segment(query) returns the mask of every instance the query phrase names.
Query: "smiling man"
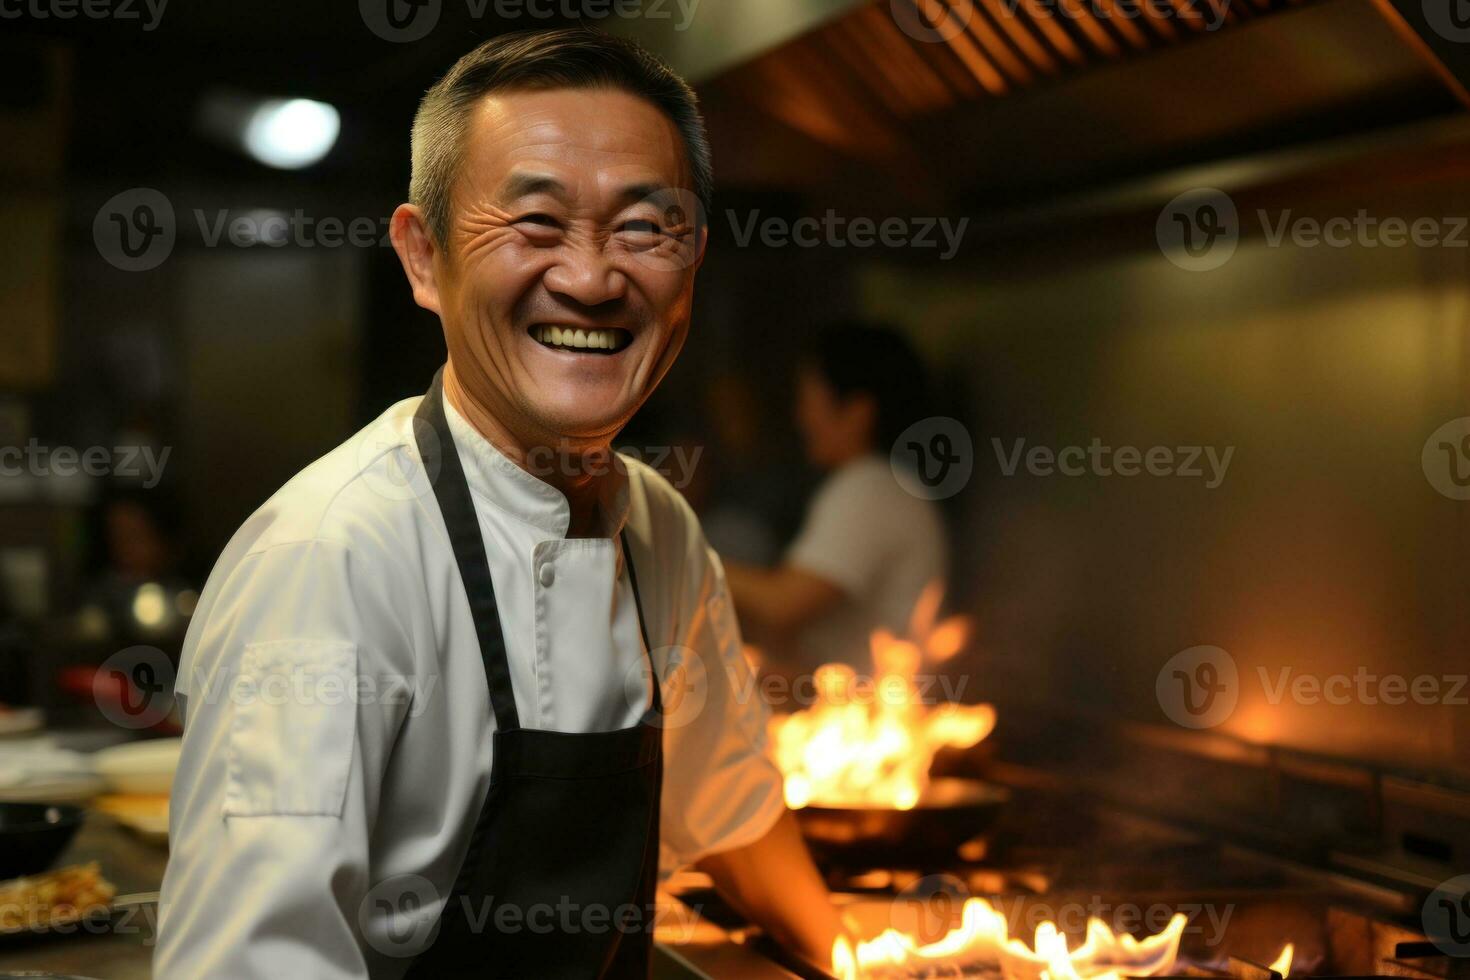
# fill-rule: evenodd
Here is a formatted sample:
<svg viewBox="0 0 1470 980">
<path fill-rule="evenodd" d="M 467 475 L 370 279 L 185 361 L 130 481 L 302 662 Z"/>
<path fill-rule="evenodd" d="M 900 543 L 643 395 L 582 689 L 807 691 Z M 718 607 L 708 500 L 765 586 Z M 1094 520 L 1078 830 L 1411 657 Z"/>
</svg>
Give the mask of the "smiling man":
<svg viewBox="0 0 1470 980">
<path fill-rule="evenodd" d="M 684 500 L 649 467 L 611 455 L 610 442 L 666 374 L 688 335 L 693 280 L 706 244 L 699 216 L 710 189 L 709 153 L 693 95 L 683 81 L 630 42 L 577 30 L 496 38 L 464 56 L 424 98 L 414 124 L 411 201 L 394 212 L 391 235 L 418 303 L 440 316 L 449 359 L 424 396 L 404 401 L 288 483 L 243 525 L 215 567 L 189 630 L 177 688 L 187 727 L 174 793 L 155 971 L 159 977 L 371 977 L 642 978 L 648 975 L 658 873 L 697 862 L 735 904 L 810 958 L 825 959 L 839 923 L 782 800 L 780 776 L 763 755 L 765 713 L 748 675 L 722 571 Z"/>
</svg>

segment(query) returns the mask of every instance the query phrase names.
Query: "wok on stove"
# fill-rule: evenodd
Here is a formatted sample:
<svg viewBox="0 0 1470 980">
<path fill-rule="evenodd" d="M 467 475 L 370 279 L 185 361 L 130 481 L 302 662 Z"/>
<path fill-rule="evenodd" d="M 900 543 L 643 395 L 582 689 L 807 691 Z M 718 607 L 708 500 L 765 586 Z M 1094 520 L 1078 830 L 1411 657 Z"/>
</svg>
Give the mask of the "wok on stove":
<svg viewBox="0 0 1470 980">
<path fill-rule="evenodd" d="M 1008 789 L 968 778 L 949 777 L 932 780 L 914 808 L 905 810 L 881 805 L 832 806 L 813 803 L 793 811 L 803 834 L 818 862 L 845 865 L 910 860 L 953 859 L 959 846 L 987 831 L 1011 796 Z"/>
</svg>

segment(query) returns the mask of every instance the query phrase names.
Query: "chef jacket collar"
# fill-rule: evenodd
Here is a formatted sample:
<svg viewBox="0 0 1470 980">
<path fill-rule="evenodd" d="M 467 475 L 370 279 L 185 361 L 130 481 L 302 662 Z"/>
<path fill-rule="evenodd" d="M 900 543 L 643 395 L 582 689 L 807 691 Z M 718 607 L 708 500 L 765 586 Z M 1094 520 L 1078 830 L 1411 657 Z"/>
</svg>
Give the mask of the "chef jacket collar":
<svg viewBox="0 0 1470 980">
<path fill-rule="evenodd" d="M 476 493 L 510 516 L 544 530 L 557 537 L 565 537 L 570 524 L 570 504 L 562 492 L 519 466 L 495 447 L 459 413 L 446 397 L 441 394 L 450 430 L 456 444 L 469 486 Z M 615 453 L 610 455 L 609 463 L 599 485 L 599 515 L 603 536 L 616 539 L 626 523 L 629 510 L 628 478 L 625 463 Z"/>
</svg>

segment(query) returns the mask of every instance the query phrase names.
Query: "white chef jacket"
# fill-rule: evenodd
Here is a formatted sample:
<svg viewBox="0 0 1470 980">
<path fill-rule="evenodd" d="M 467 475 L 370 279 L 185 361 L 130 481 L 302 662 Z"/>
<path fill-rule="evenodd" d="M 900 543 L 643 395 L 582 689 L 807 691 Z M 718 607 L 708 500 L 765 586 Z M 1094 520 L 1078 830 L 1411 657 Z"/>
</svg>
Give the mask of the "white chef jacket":
<svg viewBox="0 0 1470 980">
<path fill-rule="evenodd" d="M 413 433 L 415 398 L 404 401 L 284 485 L 233 537 L 210 576 L 188 632 L 175 689 L 186 711 L 183 748 L 170 802 L 171 853 L 162 888 L 155 975 L 161 979 L 398 977 L 417 948 L 377 896 L 386 883 L 413 876 L 424 922 L 435 921 L 451 889 L 488 787 L 494 722 L 471 612 L 434 495 L 421 470 Z M 580 733 L 635 725 L 650 699 L 649 677 L 617 531 L 627 525 L 655 670 L 662 680 L 666 711 L 660 855 L 665 874 L 706 854 L 741 846 L 762 837 L 784 809 L 780 775 L 764 754 L 766 712 L 745 661 L 722 570 L 686 501 L 650 467 L 622 457 L 627 476 L 606 480 L 601 509 L 608 537 L 568 540 L 569 506 L 563 494 L 510 462 L 446 403 L 446 413 L 480 521 L 503 626 L 517 707 L 523 727 Z"/>
</svg>

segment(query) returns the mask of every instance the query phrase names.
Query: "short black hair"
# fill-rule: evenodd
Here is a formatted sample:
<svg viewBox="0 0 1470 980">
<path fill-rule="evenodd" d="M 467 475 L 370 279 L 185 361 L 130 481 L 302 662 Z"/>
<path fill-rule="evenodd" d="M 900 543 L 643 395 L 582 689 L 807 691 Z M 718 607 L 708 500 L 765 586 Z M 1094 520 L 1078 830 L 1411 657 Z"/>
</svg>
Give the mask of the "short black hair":
<svg viewBox="0 0 1470 980">
<path fill-rule="evenodd" d="M 411 144 L 412 167 L 409 200 L 423 210 L 428 226 L 441 246 L 448 241 L 451 190 L 459 168 L 470 109 L 482 98 L 494 91 L 531 91 L 555 88 L 613 88 L 644 98 L 667 116 L 681 136 L 690 166 L 694 194 L 708 214 L 713 184 L 710 144 L 694 92 L 680 76 L 634 41 L 582 27 L 551 30 L 512 32 L 487 40 L 460 58 L 423 97 L 414 119 Z"/>
<path fill-rule="evenodd" d="M 876 404 L 876 421 L 873 436 L 875 450 L 887 452 L 906 428 L 930 414 L 928 375 L 922 360 L 906 336 L 888 324 L 860 320 L 846 320 L 828 324 L 818 331 L 811 342 L 805 359 L 843 400 L 862 393 L 871 396 Z"/>
</svg>

